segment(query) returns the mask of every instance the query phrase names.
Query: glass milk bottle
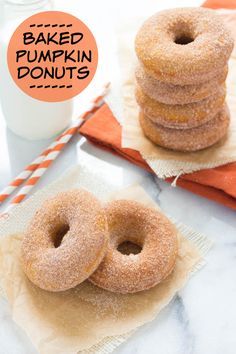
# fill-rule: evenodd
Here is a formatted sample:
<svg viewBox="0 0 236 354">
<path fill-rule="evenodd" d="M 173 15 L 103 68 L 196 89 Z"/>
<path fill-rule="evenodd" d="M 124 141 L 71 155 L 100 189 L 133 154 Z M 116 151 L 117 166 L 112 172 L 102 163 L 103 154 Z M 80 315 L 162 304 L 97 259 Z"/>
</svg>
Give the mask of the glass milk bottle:
<svg viewBox="0 0 236 354">
<path fill-rule="evenodd" d="M 36 13 L 52 9 L 51 3 L 46 0 L 5 0 L 2 4 L 3 10 L 2 12 L 0 36 L 1 57 L 0 66 L 0 90 L 1 106 L 8 128 L 21 137 L 32 140 L 43 139 L 49 138 L 57 134 L 66 128 L 71 121 L 73 109 L 73 100 L 69 100 L 61 102 L 44 102 L 33 98 L 24 93 L 15 83 L 12 78 L 8 69 L 7 60 L 7 47 L 12 34 L 20 23 L 27 18 Z"/>
</svg>

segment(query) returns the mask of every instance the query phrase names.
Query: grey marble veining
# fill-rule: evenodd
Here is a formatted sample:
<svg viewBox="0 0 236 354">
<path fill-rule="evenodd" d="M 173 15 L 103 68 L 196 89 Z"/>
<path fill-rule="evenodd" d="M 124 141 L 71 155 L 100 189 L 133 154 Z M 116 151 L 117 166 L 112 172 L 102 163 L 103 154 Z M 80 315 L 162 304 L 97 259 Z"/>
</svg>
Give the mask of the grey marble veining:
<svg viewBox="0 0 236 354">
<path fill-rule="evenodd" d="M 68 163 L 68 159 L 76 157 L 77 161 L 93 168 L 95 172 L 115 185 L 119 189 L 133 183 L 140 183 L 154 200 L 155 199 L 164 211 L 175 218 L 193 227 L 198 231 L 205 233 L 213 242 L 213 246 L 206 258 L 207 263 L 200 271 L 193 275 L 187 284 L 162 312 L 158 316 L 154 321 L 143 326 L 125 343 L 115 350 L 115 354 L 144 354 L 235 354 L 236 338 L 234 333 L 236 326 L 236 308 L 235 304 L 236 292 L 236 239 L 235 214 L 228 209 L 178 188 L 174 188 L 162 181 L 158 181 L 149 174 L 134 166 L 120 158 L 98 149 L 82 139 L 78 143 L 74 140 L 75 148 L 73 155 L 66 153 L 60 157 L 57 165 L 45 177 L 44 183 L 50 182 L 63 171 L 63 167 Z M 0 319 L 1 323 L 0 330 L 0 354 L 35 354 L 35 351 L 24 333 L 12 321 L 7 303 L 1 299 L 0 304 Z"/>
<path fill-rule="evenodd" d="M 151 354 L 175 354 L 179 353 L 190 354 L 235 354 L 236 340 L 235 334 L 236 318 L 236 308 L 235 304 L 236 290 L 235 280 L 236 272 L 236 258 L 235 229 L 228 225 L 216 219 L 212 219 L 205 227 L 205 230 L 214 243 L 213 247 L 207 256 L 207 263 L 202 270 L 195 274 L 166 309 L 162 311 L 160 315 L 154 323 L 145 326 L 137 332 L 133 338 L 116 351 L 116 353 L 129 353 L 129 348 L 133 347 L 134 342 L 137 350 L 136 353 L 140 354 L 145 352 Z M 154 326 L 157 332 L 150 336 L 150 330 L 149 326 Z"/>
<path fill-rule="evenodd" d="M 126 161 L 88 143 L 83 139 L 75 137 L 63 152 L 37 186 L 35 191 L 54 180 L 71 165 L 77 163 L 82 163 L 92 166 L 94 170 L 106 180 L 113 183 L 118 189 L 133 183 L 140 183 L 148 193 L 159 205 L 165 213 L 207 235 L 213 242 L 213 246 L 206 258 L 207 263 L 200 271 L 193 275 L 187 284 L 155 320 L 143 326 L 125 343 L 115 350 L 115 354 L 236 354 L 236 303 L 236 221 L 235 212 L 218 204 L 197 196 L 178 187 L 174 188 L 169 184 L 155 178 L 146 172 Z M 170 0 L 159 2 L 150 0 L 139 2 L 134 6 L 132 1 L 117 2 L 101 0 L 97 2 L 88 0 L 84 2 L 61 0 L 57 9 L 71 12 L 91 22 L 91 16 L 98 19 L 98 38 L 101 34 L 99 30 L 102 25 L 99 14 L 103 11 L 101 16 L 108 16 L 104 21 L 104 31 L 98 41 L 108 37 L 108 29 L 114 15 L 116 19 L 121 19 L 131 13 L 135 16 L 145 11 L 180 5 L 184 6 L 189 5 L 189 1 L 179 0 L 178 4 Z M 35 157 L 49 144 L 46 140 L 37 143 L 24 141 L 5 129 L 2 115 L 0 111 L 0 138 L 1 142 L 0 157 L 0 187 L 3 187 Z M 37 354 L 26 335 L 12 320 L 10 308 L 5 300 L 0 297 L 0 354 Z M 152 9 L 147 7 L 152 1 Z M 193 5 L 201 4 L 195 0 Z M 0 8 L 0 20 L 3 13 Z M 21 153 L 16 154 L 16 150 Z"/>
</svg>

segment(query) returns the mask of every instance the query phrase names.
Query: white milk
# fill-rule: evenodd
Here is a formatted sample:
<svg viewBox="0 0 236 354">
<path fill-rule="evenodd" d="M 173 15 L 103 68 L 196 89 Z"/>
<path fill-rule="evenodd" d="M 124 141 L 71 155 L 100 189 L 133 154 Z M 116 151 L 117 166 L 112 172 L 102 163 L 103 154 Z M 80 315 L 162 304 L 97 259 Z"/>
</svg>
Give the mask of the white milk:
<svg viewBox="0 0 236 354">
<path fill-rule="evenodd" d="M 12 34 L 21 21 L 35 13 L 49 9 L 48 7 L 41 7 L 33 8 L 28 5 L 19 5 L 20 9 L 15 5 L 5 5 L 5 15 L 4 22 L 1 29 L 0 36 L 1 57 L 0 68 L 0 95 L 2 110 L 8 127 L 16 134 L 27 139 L 33 140 L 40 139 L 45 139 L 53 136 L 65 129 L 69 124 L 72 118 L 73 104 L 73 100 L 69 100 L 62 102 L 45 102 L 37 100 L 25 94 L 15 83 L 11 77 L 7 64 L 7 49 L 8 43 Z M 20 0 L 19 3 L 29 3 L 34 4 L 34 0 Z"/>
</svg>

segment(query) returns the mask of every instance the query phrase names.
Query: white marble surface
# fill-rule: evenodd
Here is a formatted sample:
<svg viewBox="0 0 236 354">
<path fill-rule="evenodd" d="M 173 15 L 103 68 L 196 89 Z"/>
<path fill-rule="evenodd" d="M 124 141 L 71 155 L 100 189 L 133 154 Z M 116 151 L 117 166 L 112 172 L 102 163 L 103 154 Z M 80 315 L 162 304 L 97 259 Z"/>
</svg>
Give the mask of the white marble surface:
<svg viewBox="0 0 236 354">
<path fill-rule="evenodd" d="M 146 325 L 142 328 L 125 343 L 114 351 L 118 354 L 221 354 L 236 354 L 236 340 L 235 332 L 236 324 L 236 307 L 235 303 L 236 293 L 236 223 L 235 212 L 220 205 L 194 195 L 179 188 L 174 188 L 162 181 L 156 180 L 149 174 L 118 157 L 95 147 L 81 138 L 76 137 L 63 152 L 34 190 L 41 188 L 52 181 L 73 164 L 82 162 L 93 167 L 95 172 L 102 175 L 119 188 L 139 181 L 144 187 L 158 202 L 160 206 L 165 212 L 199 231 L 204 233 L 213 240 L 214 245 L 207 257 L 207 265 L 199 272 L 191 278 L 187 285 L 166 308 L 155 321 Z M 26 141 L 16 136 L 5 128 L 4 119 L 0 114 L 0 189 L 3 187 L 35 157 L 48 145 L 49 141 L 32 142 Z M 32 354 L 36 353 L 25 334 L 12 321 L 9 307 L 5 300 L 0 299 L 0 354 Z M 87 1 L 87 7 L 97 6 L 94 17 L 101 18 L 102 14 L 101 8 L 108 4 L 108 8 L 103 20 L 103 26 L 115 15 L 120 18 L 133 9 L 130 1 L 109 2 L 102 0 L 99 7 L 95 1 Z M 75 9 L 86 15 L 85 5 L 75 5 L 79 2 L 60 0 L 60 9 Z M 174 1 L 166 1 L 160 6 L 167 7 L 174 6 Z M 188 5 L 191 1 L 179 1 L 177 5 Z M 141 11 L 141 5 L 137 5 L 134 11 Z M 199 0 L 190 3 L 200 4 Z"/>
</svg>

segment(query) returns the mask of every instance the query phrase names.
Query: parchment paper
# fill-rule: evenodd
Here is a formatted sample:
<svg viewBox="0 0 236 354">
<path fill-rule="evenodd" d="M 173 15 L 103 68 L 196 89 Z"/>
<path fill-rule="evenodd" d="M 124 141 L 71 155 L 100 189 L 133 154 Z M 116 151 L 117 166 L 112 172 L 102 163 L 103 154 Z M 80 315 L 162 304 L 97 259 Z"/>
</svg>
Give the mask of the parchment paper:
<svg viewBox="0 0 236 354">
<path fill-rule="evenodd" d="M 175 176 L 207 168 L 211 168 L 231 162 L 236 161 L 236 55 L 234 50 L 229 63 L 229 72 L 227 82 L 227 100 L 231 115 L 231 124 L 227 138 L 210 148 L 194 153 L 186 153 L 176 152 L 158 147 L 148 140 L 144 135 L 138 121 L 139 108 L 136 102 L 134 95 L 135 79 L 134 72 L 137 62 L 134 50 L 134 39 L 141 22 L 140 18 L 136 20 L 132 18 L 132 21 L 123 24 L 117 29 L 117 33 L 119 46 L 120 65 L 122 80 L 123 112 L 123 117 L 118 117 L 119 122 L 122 124 L 122 147 L 138 150 L 150 166 L 160 178 Z M 224 11 L 220 13 L 233 32 L 236 39 L 236 11 Z M 112 96 L 110 94 L 108 104 L 113 107 L 112 100 Z"/>
<path fill-rule="evenodd" d="M 150 206 L 157 207 L 153 200 L 149 197 L 140 186 L 134 186 L 117 193 L 113 188 L 84 168 L 75 167 L 57 181 L 37 193 L 21 205 L 16 208 L 9 217 L 0 221 L 0 236 L 4 236 L 0 239 L 0 272 L 1 284 L 6 297 L 11 306 L 13 319 L 27 334 L 40 353 L 45 354 L 72 354 L 82 351 L 82 353 L 109 353 L 132 334 L 134 330 L 145 323 L 154 319 L 162 308 L 167 305 L 179 289 L 183 287 L 191 274 L 202 266 L 204 262 L 203 256 L 211 246 L 205 237 L 194 232 L 182 224 L 177 225 L 179 232 L 179 254 L 174 272 L 161 284 L 150 290 L 130 295 L 124 295 L 116 294 L 100 289 L 86 281 L 74 289 L 59 293 L 52 293 L 41 290 L 32 284 L 23 273 L 19 259 L 22 234 L 35 211 L 44 200 L 60 191 L 69 189 L 82 187 L 87 189 L 103 200 L 108 199 L 134 199 Z"/>
</svg>

